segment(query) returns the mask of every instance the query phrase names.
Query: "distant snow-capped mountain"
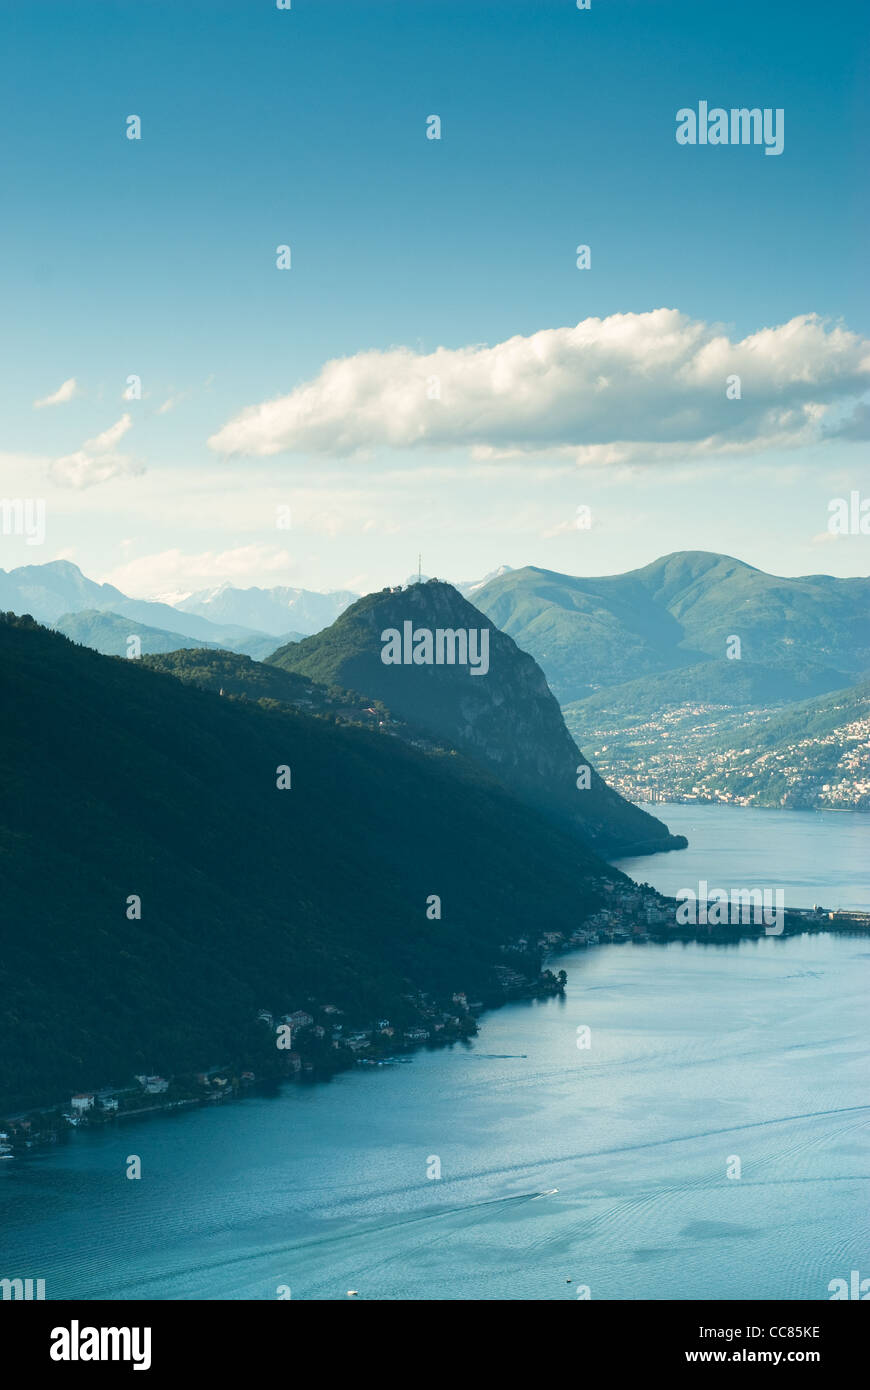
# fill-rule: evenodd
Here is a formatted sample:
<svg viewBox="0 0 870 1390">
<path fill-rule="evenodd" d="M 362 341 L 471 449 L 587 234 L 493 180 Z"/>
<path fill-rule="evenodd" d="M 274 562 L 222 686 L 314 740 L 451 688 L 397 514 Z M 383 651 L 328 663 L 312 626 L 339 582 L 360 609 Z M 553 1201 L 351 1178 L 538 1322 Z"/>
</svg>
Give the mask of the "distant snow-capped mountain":
<svg viewBox="0 0 870 1390">
<path fill-rule="evenodd" d="M 53 625 L 63 617 L 87 611 L 101 612 L 127 618 L 130 622 L 196 639 L 232 650 L 247 650 L 251 640 L 266 636 L 263 632 L 236 624 L 210 621 L 207 617 L 184 613 L 166 603 L 131 598 L 111 584 L 100 584 L 86 577 L 74 563 L 63 559 L 39 565 L 23 566 L 8 572 L 0 570 L 0 609 L 21 614 L 28 613 L 42 624 Z M 294 634 L 299 631 L 288 622 L 282 631 Z"/>
<path fill-rule="evenodd" d="M 156 603 L 160 603 L 176 607 L 184 601 L 192 596 L 192 591 L 188 590 L 178 590 L 176 591 L 169 591 L 150 595 L 148 601 Z"/>
<path fill-rule="evenodd" d="M 31 614 L 38 621 L 51 626 L 61 618 L 84 612 L 113 614 L 167 632 L 202 640 L 207 644 L 256 655 L 258 659 L 284 643 L 318 631 L 329 625 L 357 596 L 349 591 L 319 592 L 287 587 L 238 589 L 228 582 L 195 592 L 168 593 L 152 599 L 133 599 L 111 584 L 100 584 L 86 577 L 76 564 L 62 559 L 39 565 L 23 566 L 8 572 L 0 570 L 0 610 Z"/>
<path fill-rule="evenodd" d="M 492 580 L 512 571 L 512 567 L 505 564 L 489 572 L 480 579 L 473 581 L 456 582 L 455 587 L 463 596 L 467 598 Z"/>
<path fill-rule="evenodd" d="M 253 587 L 240 589 L 225 581 L 216 587 L 195 592 L 176 602 L 180 612 L 194 614 L 215 622 L 235 624 L 278 636 L 290 630 L 310 635 L 331 624 L 358 596 L 350 591 L 339 590 L 325 593 L 283 586 L 268 588 Z"/>
</svg>

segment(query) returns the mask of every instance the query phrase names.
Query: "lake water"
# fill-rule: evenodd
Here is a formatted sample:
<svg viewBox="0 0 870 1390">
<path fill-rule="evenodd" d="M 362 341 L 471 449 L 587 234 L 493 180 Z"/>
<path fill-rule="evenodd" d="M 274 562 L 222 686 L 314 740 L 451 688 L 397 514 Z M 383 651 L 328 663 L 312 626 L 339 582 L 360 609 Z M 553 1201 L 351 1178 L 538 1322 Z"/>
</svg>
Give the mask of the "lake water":
<svg viewBox="0 0 870 1390">
<path fill-rule="evenodd" d="M 710 887 L 783 888 L 786 907 L 810 907 L 817 903 L 827 908 L 870 909 L 870 814 L 857 811 L 785 811 L 730 806 L 666 803 L 644 807 L 666 823 L 673 833 L 687 836 L 689 849 L 657 856 L 619 860 L 617 865 L 632 877 L 672 896 L 681 888 L 696 886 L 702 878 Z"/>
<path fill-rule="evenodd" d="M 734 943 L 601 946 L 554 959 L 570 976 L 565 998 L 513 1005 L 483 1016 L 480 1035 L 470 1045 L 420 1054 L 396 1066 L 347 1072 L 326 1085 L 287 1087 L 281 1095 L 74 1134 L 68 1144 L 0 1164 L 0 1277 L 45 1278 L 47 1298 L 274 1299 L 285 1284 L 295 1299 L 343 1299 L 351 1288 L 367 1299 L 576 1299 L 578 1285 L 588 1285 L 593 1299 L 828 1298 L 828 1283 L 857 1269 L 870 1277 L 867 999 L 870 986 L 870 938 L 818 935 Z M 808 888 L 827 904 L 847 876 L 833 841 L 819 853 L 815 819 L 801 851 L 790 824 L 797 813 L 741 811 L 747 834 L 730 827 L 733 856 L 693 865 L 691 875 L 751 886 L 760 815 L 778 848 L 773 867 Z M 693 817 L 696 857 L 708 818 L 717 838 L 726 808 L 682 808 Z M 643 861 L 642 876 L 659 885 L 675 854 Z M 125 1178 L 127 1155 L 142 1157 L 142 1180 Z M 576 1047 L 581 1026 L 591 1028 L 591 1048 Z M 850 894 L 862 878 L 856 863 Z"/>
</svg>

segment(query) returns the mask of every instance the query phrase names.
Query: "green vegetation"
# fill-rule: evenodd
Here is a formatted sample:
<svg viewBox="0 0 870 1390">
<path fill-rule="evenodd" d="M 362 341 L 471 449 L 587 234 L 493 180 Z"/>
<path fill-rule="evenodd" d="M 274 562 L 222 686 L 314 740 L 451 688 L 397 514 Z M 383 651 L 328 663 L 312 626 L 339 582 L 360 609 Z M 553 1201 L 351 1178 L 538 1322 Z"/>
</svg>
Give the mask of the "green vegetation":
<svg viewBox="0 0 870 1390">
<path fill-rule="evenodd" d="M 758 728 L 754 742 L 759 751 L 787 745 L 801 739 L 823 740 L 848 724 L 867 719 L 870 712 L 870 681 L 864 681 L 855 686 L 796 704 L 774 715 Z"/>
<path fill-rule="evenodd" d="M 686 840 L 670 836 L 666 825 L 623 800 L 592 771 L 589 787 L 578 788 L 578 770 L 588 764 L 568 733 L 557 703 L 539 667 L 449 584 L 433 581 L 365 596 L 343 612 L 327 630 L 275 652 L 269 663 L 329 684 L 333 683 L 376 697 L 412 731 L 462 753 L 531 805 L 583 836 L 601 855 L 613 856 L 681 847 Z M 488 630 L 489 668 L 485 675 L 472 676 L 467 666 L 426 664 L 388 665 L 382 661 L 382 632 L 411 620 L 416 629 Z"/>
<path fill-rule="evenodd" d="M 188 637 L 178 632 L 156 628 L 130 617 L 100 610 L 83 610 L 65 614 L 52 624 L 53 628 L 79 644 L 90 647 L 102 654 L 128 657 L 128 638 L 132 635 L 139 636 L 141 654 L 145 656 L 186 650 L 239 651 L 259 661 L 270 655 L 276 647 L 299 639 L 300 634 L 288 633 L 282 639 L 266 635 L 234 638 L 232 646 L 228 648 L 215 641 L 206 641 L 199 637 Z"/>
<path fill-rule="evenodd" d="M 740 739 L 725 735 L 710 741 L 710 751 L 725 767 L 724 784 L 736 797 L 746 797 L 753 805 L 806 807 L 820 805 L 870 807 L 870 681 L 857 686 L 797 704 L 759 719 L 749 737 L 744 730 Z"/>
<path fill-rule="evenodd" d="M 657 675 L 642 677 L 618 686 L 610 687 L 562 707 L 566 722 L 576 738 L 587 740 L 603 725 L 626 730 L 636 723 L 641 723 L 669 708 L 686 705 L 735 707 L 771 707 L 842 688 L 842 676 L 793 658 L 778 668 L 742 660 L 711 661 Z"/>
<path fill-rule="evenodd" d="M 181 1073 L 227 1062 L 244 1051 L 259 1007 L 279 1012 L 329 1000 L 353 1017 L 408 1017 L 408 992 L 485 991 L 504 941 L 533 930 L 570 930 L 598 904 L 600 876 L 618 877 L 579 842 L 506 793 L 491 777 L 456 756 L 425 753 L 391 737 L 290 710 L 217 695 L 139 662 L 101 656 L 20 616 L 0 618 L 0 775 L 4 789 L 0 829 L 5 931 L 0 973 L 0 1110 L 55 1101 L 70 1091 L 125 1083 L 133 1073 Z M 434 892 L 442 897 L 443 920 L 427 920 L 425 899 Z M 292 790 L 277 790 L 276 769 L 285 764 L 292 770 Z M 126 904 L 133 893 L 142 899 L 142 920 L 127 920 Z M 201 664 L 201 654 L 181 654 L 170 665 Z"/>
<path fill-rule="evenodd" d="M 397 725 L 383 705 L 364 695 L 333 685 L 328 686 L 304 676 L 232 652 L 197 649 L 175 651 L 164 655 L 142 658 L 146 668 L 171 675 L 185 682 L 226 697 L 256 702 L 265 708 L 284 705 L 329 718 L 335 722 L 363 724 L 368 727 L 379 727 L 381 721 L 389 722 L 391 731 L 403 736 L 405 726 Z"/>
<path fill-rule="evenodd" d="M 154 628 L 114 613 L 94 610 L 85 610 L 61 616 L 52 627 L 76 643 L 92 648 L 105 655 L 127 657 L 128 639 L 131 635 L 139 636 L 142 654 L 171 652 L 181 648 L 217 648 L 217 644 L 186 637 L 176 632 Z"/>
<path fill-rule="evenodd" d="M 228 696 L 241 696 L 253 701 L 266 699 L 294 705 L 313 701 L 317 693 L 315 683 L 306 677 L 293 674 L 233 652 L 200 648 L 192 650 L 174 650 L 170 653 L 143 658 L 143 664 L 147 669 L 172 675 L 178 679 L 218 694 L 222 692 Z"/>
<path fill-rule="evenodd" d="M 538 661 L 560 702 L 567 704 L 596 693 L 599 689 L 725 657 L 727 637 L 740 636 L 744 661 L 783 670 L 789 681 L 795 679 L 795 657 L 818 669 L 828 688 L 851 684 L 870 670 L 870 579 L 837 579 L 822 575 L 780 579 L 730 557 L 702 551 L 686 551 L 666 556 L 643 568 L 622 575 L 576 578 L 532 567 L 505 573 L 475 592 L 475 605 Z"/>
<path fill-rule="evenodd" d="M 626 795 L 644 799 L 650 795 L 666 800 L 688 798 L 760 806 L 870 808 L 870 681 L 808 700 L 773 707 L 725 702 L 727 695 L 762 695 L 767 692 L 767 674 L 747 671 L 743 682 L 736 671 L 732 691 L 714 675 L 709 692 L 722 703 L 683 702 L 663 698 L 659 707 L 652 696 L 655 677 L 608 691 L 565 708 L 566 723 L 585 741 L 602 772 Z"/>
</svg>

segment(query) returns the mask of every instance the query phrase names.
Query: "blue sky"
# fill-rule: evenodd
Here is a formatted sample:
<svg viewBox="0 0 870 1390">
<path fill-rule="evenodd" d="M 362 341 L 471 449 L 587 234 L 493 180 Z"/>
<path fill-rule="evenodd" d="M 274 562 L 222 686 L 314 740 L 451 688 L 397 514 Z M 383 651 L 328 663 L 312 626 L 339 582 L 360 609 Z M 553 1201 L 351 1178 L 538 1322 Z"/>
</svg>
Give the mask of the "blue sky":
<svg viewBox="0 0 870 1390">
<path fill-rule="evenodd" d="M 840 429 L 855 407 L 870 336 L 866 255 L 869 18 L 865 6 L 593 0 L 589 12 L 566 0 L 530 4 L 442 0 L 295 0 L 287 12 L 264 0 L 0 4 L 0 157 L 3 178 L 0 493 L 47 499 L 46 544 L 0 535 L 3 568 L 64 556 L 135 594 L 182 592 L 220 581 L 365 589 L 405 578 L 422 549 L 427 572 L 464 580 L 506 562 L 584 573 L 620 571 L 681 547 L 722 550 L 779 573 L 867 573 L 867 536 L 826 537 L 827 502 L 856 488 L 870 496 L 864 428 Z M 758 341 L 733 360 L 765 367 L 745 372 L 736 439 L 707 376 L 689 400 L 662 379 L 635 412 L 658 354 L 641 317 L 664 307 L 681 315 L 672 376 L 696 375 L 699 344 L 740 341 L 815 314 L 827 327 Z M 643 361 L 593 346 L 581 363 L 568 341 L 551 345 L 564 390 L 533 401 L 518 425 L 517 400 L 542 389 L 509 351 L 468 366 L 462 351 L 617 315 L 645 341 Z M 674 113 L 697 104 L 783 108 L 786 146 L 777 158 L 756 147 L 678 147 Z M 437 431 L 397 392 L 429 377 L 436 348 L 450 349 Z M 267 438 L 235 430 L 233 453 L 209 444 L 248 409 L 279 398 L 290 402 Z M 614 402 L 602 419 L 574 418 L 572 401 L 604 377 Z M 344 415 L 325 364 L 349 357 Z M 300 386 L 310 382 L 318 429 L 299 425 Z M 782 360 L 811 379 L 802 396 L 782 386 Z M 784 402 L 813 420 L 771 425 Z M 142 377 L 143 400 L 121 399 L 129 373 Z M 507 398 L 490 403 L 486 391 L 507 370 Z M 277 245 L 292 246 L 292 270 L 275 269 Z M 33 408 L 73 379 L 69 401 Z M 141 116 L 142 140 L 125 138 L 127 115 Z M 279 505 L 292 508 L 293 529 L 275 531 Z M 442 119 L 442 140 L 426 140 L 427 115 Z M 591 270 L 575 267 L 577 244 L 591 246 Z M 391 420 L 408 406 L 410 426 L 396 437 Z M 591 529 L 575 526 L 578 505 L 591 507 Z M 371 357 L 404 346 L 414 360 Z M 702 448 L 706 405 L 713 444 Z"/>
</svg>

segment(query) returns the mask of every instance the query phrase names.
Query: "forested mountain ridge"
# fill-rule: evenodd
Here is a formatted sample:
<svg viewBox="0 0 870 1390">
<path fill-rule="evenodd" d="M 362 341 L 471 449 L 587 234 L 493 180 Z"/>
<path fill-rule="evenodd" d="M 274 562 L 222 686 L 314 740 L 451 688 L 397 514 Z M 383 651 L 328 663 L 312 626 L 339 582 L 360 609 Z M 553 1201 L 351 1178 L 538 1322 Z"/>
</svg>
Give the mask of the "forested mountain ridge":
<svg viewBox="0 0 870 1390">
<path fill-rule="evenodd" d="M 90 647 L 104 655 L 127 656 L 131 638 L 138 638 L 141 654 L 170 652 L 183 648 L 204 648 L 219 649 L 218 643 L 210 643 L 200 638 L 187 637 L 182 634 L 152 627 L 111 612 L 96 610 L 83 610 L 61 616 L 51 627 L 77 643 Z"/>
<path fill-rule="evenodd" d="M 474 604 L 539 662 L 556 696 L 563 705 L 596 693 L 599 689 L 672 670 L 690 681 L 693 666 L 726 657 L 726 640 L 739 636 L 743 660 L 783 670 L 785 680 L 796 659 L 822 669 L 845 687 L 870 671 L 870 579 L 817 575 L 793 578 L 773 576 L 732 557 L 700 550 L 670 554 L 632 572 L 598 577 L 574 577 L 530 566 L 500 575 L 474 592 Z"/>
<path fill-rule="evenodd" d="M 0 852 L 4 889 L 4 948 L 0 962 L 0 1108 L 56 1099 L 66 1091 L 122 1082 L 133 1073 L 197 1069 L 233 1055 L 257 1008 L 300 1008 L 310 997 L 370 1016 L 402 1016 L 408 991 L 483 990 L 504 943 L 529 931 L 570 930 L 598 904 L 601 879 L 619 877 L 580 844 L 459 759 L 420 752 L 399 741 L 291 711 L 223 698 L 133 661 L 101 656 L 23 618 L 0 619 Z M 427 897 L 442 898 L 442 920 L 427 919 Z M 127 918 L 130 895 L 141 898 L 141 921 Z M 290 789 L 278 789 L 281 767 L 290 769 Z"/>
<path fill-rule="evenodd" d="M 603 782 L 578 749 L 566 727 L 558 705 L 538 665 L 450 585 L 435 580 L 368 595 L 350 607 L 325 631 L 276 651 L 270 663 L 326 683 L 332 683 L 376 697 L 407 725 L 456 749 L 495 776 L 508 789 L 583 837 L 605 857 L 683 847 L 683 837 L 671 837 L 665 825 L 623 799 Z M 407 623 L 412 631 L 486 634 L 487 669 L 472 675 L 470 665 L 407 660 L 396 664 L 384 662 L 384 632 L 405 633 Z"/>
</svg>

